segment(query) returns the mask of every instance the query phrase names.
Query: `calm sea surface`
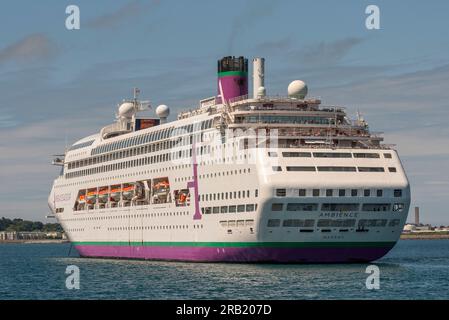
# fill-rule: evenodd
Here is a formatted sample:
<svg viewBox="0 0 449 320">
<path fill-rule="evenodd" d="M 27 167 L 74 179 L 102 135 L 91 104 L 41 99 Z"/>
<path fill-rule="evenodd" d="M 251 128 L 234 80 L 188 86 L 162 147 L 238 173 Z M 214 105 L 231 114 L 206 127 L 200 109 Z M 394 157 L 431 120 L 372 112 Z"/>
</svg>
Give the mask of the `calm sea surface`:
<svg viewBox="0 0 449 320">
<path fill-rule="evenodd" d="M 367 264 L 327 265 L 280 265 L 185 263 L 92 259 L 79 258 L 73 249 L 69 257 L 70 244 L 0 244 L 0 299 L 196 299 L 449 299 L 449 240 L 401 240 L 387 256 L 375 263 L 380 269 L 380 290 L 368 290 L 365 286 Z M 67 265 L 77 265 L 80 270 L 80 290 L 70 290 L 66 288 L 66 269 Z"/>
</svg>

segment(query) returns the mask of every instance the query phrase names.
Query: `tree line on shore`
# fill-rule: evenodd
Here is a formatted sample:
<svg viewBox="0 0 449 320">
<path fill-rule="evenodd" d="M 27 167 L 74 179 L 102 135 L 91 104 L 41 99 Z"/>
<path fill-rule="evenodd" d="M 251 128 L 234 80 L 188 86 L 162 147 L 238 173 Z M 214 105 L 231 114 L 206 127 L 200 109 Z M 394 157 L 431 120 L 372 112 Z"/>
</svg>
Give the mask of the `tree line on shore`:
<svg viewBox="0 0 449 320">
<path fill-rule="evenodd" d="M 24 220 L 19 218 L 11 219 L 3 217 L 0 220 L 0 231 L 22 231 L 29 232 L 33 231 L 48 232 L 62 232 L 63 230 L 59 223 L 43 223 L 38 221 L 34 221 Z"/>
</svg>

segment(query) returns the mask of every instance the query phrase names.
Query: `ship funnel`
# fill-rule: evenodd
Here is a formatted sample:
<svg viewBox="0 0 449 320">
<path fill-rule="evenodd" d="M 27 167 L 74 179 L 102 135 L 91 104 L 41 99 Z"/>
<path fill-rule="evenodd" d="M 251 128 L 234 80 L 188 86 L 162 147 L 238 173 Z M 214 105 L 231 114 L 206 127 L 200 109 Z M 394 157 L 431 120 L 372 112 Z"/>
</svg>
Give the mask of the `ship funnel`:
<svg viewBox="0 0 449 320">
<path fill-rule="evenodd" d="M 222 96 L 221 98 L 227 101 L 230 99 L 248 94 L 248 60 L 242 56 L 238 57 L 228 56 L 218 60 L 218 77 L 217 88 L 218 95 Z"/>
<path fill-rule="evenodd" d="M 265 96 L 264 77 L 264 65 L 265 59 L 263 58 L 254 58 L 253 61 L 253 98 L 256 99 Z"/>
</svg>

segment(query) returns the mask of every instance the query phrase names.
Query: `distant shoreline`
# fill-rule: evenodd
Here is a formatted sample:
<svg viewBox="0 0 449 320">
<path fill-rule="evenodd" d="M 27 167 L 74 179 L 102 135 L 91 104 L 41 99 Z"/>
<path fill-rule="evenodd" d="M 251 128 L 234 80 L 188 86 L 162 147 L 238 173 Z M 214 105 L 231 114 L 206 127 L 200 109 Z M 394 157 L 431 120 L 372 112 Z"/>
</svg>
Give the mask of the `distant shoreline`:
<svg viewBox="0 0 449 320">
<path fill-rule="evenodd" d="M 0 244 L 46 244 L 63 243 L 67 243 L 71 242 L 69 240 L 55 239 L 42 239 L 38 240 L 22 239 L 20 240 L 0 240 Z"/>
<path fill-rule="evenodd" d="M 433 233 L 417 233 L 405 234 L 401 234 L 400 240 L 428 240 L 445 239 L 449 239 L 449 234 L 447 233 L 441 234 L 435 233 L 431 232 Z"/>
</svg>

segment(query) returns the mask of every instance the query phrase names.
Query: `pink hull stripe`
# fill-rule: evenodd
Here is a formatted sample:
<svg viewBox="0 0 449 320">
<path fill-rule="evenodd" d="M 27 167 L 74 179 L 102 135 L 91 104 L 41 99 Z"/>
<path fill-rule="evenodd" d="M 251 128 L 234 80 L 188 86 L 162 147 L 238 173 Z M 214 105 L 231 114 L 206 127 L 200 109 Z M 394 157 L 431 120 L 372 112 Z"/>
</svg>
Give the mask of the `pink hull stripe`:
<svg viewBox="0 0 449 320">
<path fill-rule="evenodd" d="M 332 263 L 365 262 L 372 261 L 380 258 L 386 254 L 392 247 L 355 247 L 333 248 L 277 248 L 259 247 L 255 248 L 229 247 L 224 248 L 206 247 L 136 246 L 94 245 L 75 245 L 76 248 L 81 256 L 86 257 L 118 258 L 131 259 L 160 260 L 207 262 L 263 262 L 286 263 Z"/>
</svg>

